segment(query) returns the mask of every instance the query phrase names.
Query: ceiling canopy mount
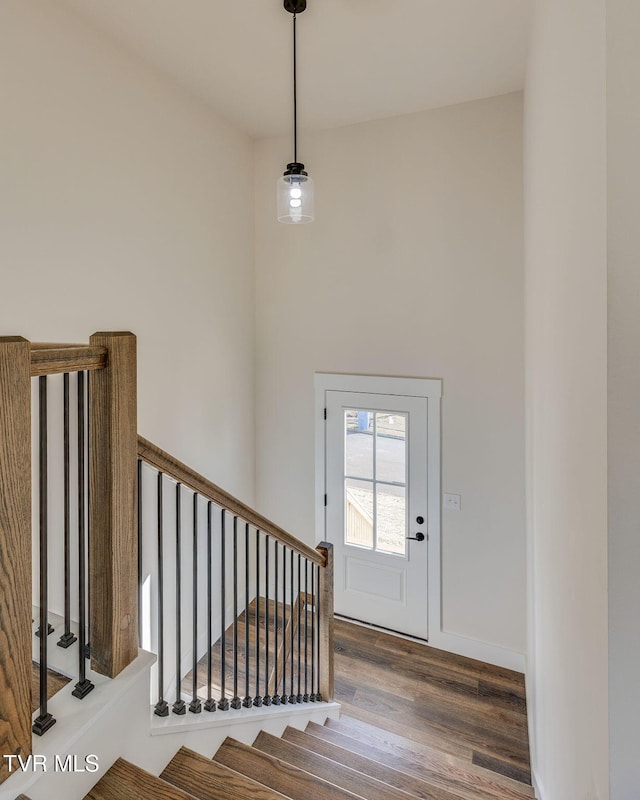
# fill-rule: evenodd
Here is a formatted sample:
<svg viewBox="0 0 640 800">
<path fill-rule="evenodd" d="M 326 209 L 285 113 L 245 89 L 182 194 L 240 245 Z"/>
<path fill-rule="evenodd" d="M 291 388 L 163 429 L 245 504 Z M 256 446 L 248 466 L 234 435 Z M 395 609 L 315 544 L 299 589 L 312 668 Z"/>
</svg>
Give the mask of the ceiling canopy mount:
<svg viewBox="0 0 640 800">
<path fill-rule="evenodd" d="M 287 12 L 294 14 L 298 14 L 303 12 L 306 8 L 307 4 L 306 0 L 284 0 L 284 7 Z"/>
</svg>

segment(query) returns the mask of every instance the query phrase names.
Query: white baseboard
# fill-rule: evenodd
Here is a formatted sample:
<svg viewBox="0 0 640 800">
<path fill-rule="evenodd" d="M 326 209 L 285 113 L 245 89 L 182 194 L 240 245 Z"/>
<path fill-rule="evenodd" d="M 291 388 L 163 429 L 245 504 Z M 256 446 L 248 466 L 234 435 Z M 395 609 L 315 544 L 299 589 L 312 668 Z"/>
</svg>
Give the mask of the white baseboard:
<svg viewBox="0 0 640 800">
<path fill-rule="evenodd" d="M 429 646 L 494 665 L 522 673 L 525 673 L 525 658 L 524 654 L 477 640 L 445 632 L 438 632 L 431 635 L 428 642 Z"/>
<path fill-rule="evenodd" d="M 531 772 L 532 780 L 532 784 L 534 789 L 536 800 L 546 800 L 547 796 L 543 789 L 539 779 L 535 772 L 536 771 L 532 768 Z"/>
</svg>

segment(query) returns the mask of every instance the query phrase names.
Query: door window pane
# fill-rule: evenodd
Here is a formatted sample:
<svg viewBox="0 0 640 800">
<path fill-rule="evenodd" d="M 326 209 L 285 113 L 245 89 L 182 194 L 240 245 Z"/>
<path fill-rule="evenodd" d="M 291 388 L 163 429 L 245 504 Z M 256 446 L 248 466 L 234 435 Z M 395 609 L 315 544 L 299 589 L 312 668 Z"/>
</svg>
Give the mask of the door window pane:
<svg viewBox="0 0 640 800">
<path fill-rule="evenodd" d="M 383 552 L 401 555 L 405 555 L 407 528 L 406 497 L 406 490 L 404 486 L 399 486 L 376 483 L 376 550 Z"/>
<path fill-rule="evenodd" d="M 374 418 L 374 413 L 366 410 L 350 409 L 345 411 L 345 474 L 351 477 L 373 479 L 374 454 L 374 438 L 373 434 Z"/>
<path fill-rule="evenodd" d="M 375 428 L 376 480 L 381 481 L 397 483 L 405 485 L 407 465 L 406 460 L 406 440 L 407 414 L 387 413 L 376 412 Z"/>
<path fill-rule="evenodd" d="M 383 553 L 405 556 L 407 529 L 407 439 L 408 417 L 406 413 L 384 412 L 365 409 L 344 409 L 345 462 L 344 483 L 345 544 L 376 550 Z"/>
<path fill-rule="evenodd" d="M 345 481 L 345 539 L 347 544 L 364 547 L 372 549 L 374 545 L 374 485 L 372 481 L 360 481 L 348 478 Z"/>
</svg>

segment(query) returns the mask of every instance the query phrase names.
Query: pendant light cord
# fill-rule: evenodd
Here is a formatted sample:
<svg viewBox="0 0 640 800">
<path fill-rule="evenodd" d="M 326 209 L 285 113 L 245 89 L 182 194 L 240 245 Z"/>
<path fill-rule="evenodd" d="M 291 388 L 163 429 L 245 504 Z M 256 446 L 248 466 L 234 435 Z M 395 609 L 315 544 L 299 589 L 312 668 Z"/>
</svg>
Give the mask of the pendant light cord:
<svg viewBox="0 0 640 800">
<path fill-rule="evenodd" d="M 294 99 L 293 103 L 294 113 L 294 162 L 297 163 L 297 83 L 297 56 L 296 23 L 296 15 L 294 12 L 293 17 L 293 81 Z"/>
</svg>

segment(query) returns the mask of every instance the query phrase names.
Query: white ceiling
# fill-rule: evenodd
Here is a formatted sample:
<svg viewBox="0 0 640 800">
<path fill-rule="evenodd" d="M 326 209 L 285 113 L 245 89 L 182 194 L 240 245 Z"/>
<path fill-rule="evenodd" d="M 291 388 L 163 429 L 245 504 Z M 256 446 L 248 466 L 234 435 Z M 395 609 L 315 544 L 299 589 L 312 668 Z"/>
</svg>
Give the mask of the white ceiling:
<svg viewBox="0 0 640 800">
<path fill-rule="evenodd" d="M 308 10 L 298 17 L 299 66 L 299 123 L 301 128 L 328 128 L 511 92 L 523 88 L 531 0 L 308 0 Z M 69 6 L 215 108 L 222 115 L 253 136 L 262 137 L 289 132 L 291 125 L 291 16 L 283 9 L 282 0 L 63 0 Z"/>
</svg>

